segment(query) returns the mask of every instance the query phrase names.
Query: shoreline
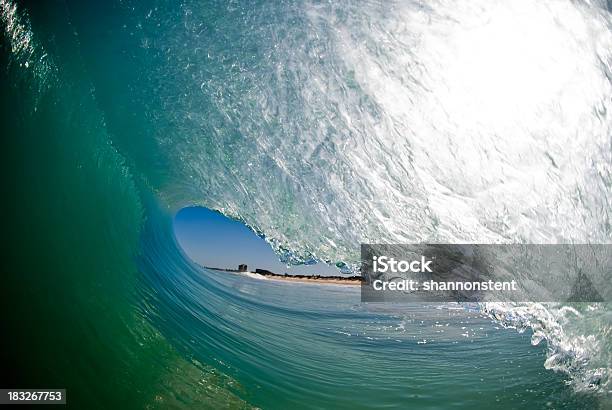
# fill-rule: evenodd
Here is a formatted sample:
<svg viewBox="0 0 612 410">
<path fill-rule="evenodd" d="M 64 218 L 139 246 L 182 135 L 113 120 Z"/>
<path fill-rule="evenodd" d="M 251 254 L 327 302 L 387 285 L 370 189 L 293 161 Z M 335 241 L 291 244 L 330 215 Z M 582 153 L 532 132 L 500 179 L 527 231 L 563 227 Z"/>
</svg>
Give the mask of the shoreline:
<svg viewBox="0 0 612 410">
<path fill-rule="evenodd" d="M 264 275 L 254 272 L 236 272 L 239 273 L 247 273 L 261 276 L 265 279 L 286 282 L 292 282 L 316 284 L 329 284 L 349 286 L 360 286 L 362 282 L 361 277 L 355 277 L 355 279 L 350 278 L 346 278 L 314 276 L 309 277 L 305 275 L 296 276 L 290 275 L 285 276 L 276 274 L 274 275 Z"/>
<path fill-rule="evenodd" d="M 300 275 L 279 274 L 267 270 L 259 269 L 255 269 L 255 271 L 244 271 L 233 269 L 226 269 L 202 266 L 206 269 L 210 270 L 227 272 L 241 274 L 245 276 L 257 275 L 265 279 L 287 282 L 294 282 L 316 284 L 328 284 L 341 285 L 358 286 L 362 284 L 363 280 L 361 276 L 349 276 L 345 277 L 341 276 Z"/>
</svg>

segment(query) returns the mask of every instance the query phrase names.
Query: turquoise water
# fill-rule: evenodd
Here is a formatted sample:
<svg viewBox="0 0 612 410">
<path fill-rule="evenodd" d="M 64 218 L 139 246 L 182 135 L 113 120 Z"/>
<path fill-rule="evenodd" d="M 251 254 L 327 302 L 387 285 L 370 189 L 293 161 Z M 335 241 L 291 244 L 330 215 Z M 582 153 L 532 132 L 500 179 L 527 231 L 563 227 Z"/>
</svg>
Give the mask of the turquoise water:
<svg viewBox="0 0 612 410">
<path fill-rule="evenodd" d="M 565 385 L 563 376 L 543 369 L 546 348 L 530 346 L 530 331 L 522 334 L 494 323 L 474 306 L 446 305 L 402 305 L 360 304 L 359 287 L 286 283 L 250 278 L 233 273 L 184 270 L 176 276 L 160 278 L 158 298 L 164 308 L 152 322 L 193 360 L 211 362 L 238 380 L 246 401 L 262 408 L 372 408 L 403 407 L 432 409 L 455 408 L 489 408 L 512 409 L 528 406 L 532 408 L 597 408 L 597 401 L 587 395 L 576 395 Z"/>
<path fill-rule="evenodd" d="M 486 4 L 463 8 L 436 1 L 426 10 L 419 4 L 258 2 L 144 4 L 129 1 L 88 4 L 80 2 L 43 3 L 0 0 L 0 110 L 3 199 L 3 336 L 1 353 L 4 387 L 67 387 L 69 404 L 77 408 L 347 408 L 370 407 L 459 408 L 605 408 L 609 406 L 610 310 L 608 304 L 431 306 L 360 304 L 355 289 L 267 282 L 196 268 L 177 246 L 171 226 L 174 213 L 186 205 L 202 205 L 241 220 L 267 238 L 283 260 L 296 264 L 315 258 L 354 268 L 360 241 L 610 242 L 609 152 L 610 102 L 609 65 L 593 63 L 609 61 L 609 12 L 597 4 L 523 4 L 496 11 Z M 523 83 L 494 90 L 506 98 L 498 105 L 481 103 L 491 98 L 488 86 L 469 94 L 453 86 L 456 75 L 474 80 L 460 68 L 467 54 L 491 69 L 476 53 L 493 39 L 508 46 L 504 18 L 497 31 L 465 40 L 464 26 L 480 27 L 479 15 L 499 19 L 501 15 L 520 19 L 528 31 L 541 26 L 540 40 L 525 44 L 532 59 L 517 68 Z M 538 72 L 551 62 L 576 69 L 559 77 Z M 439 63 L 457 50 L 458 71 L 448 71 Z M 491 105 L 503 109 L 474 120 L 472 111 Z"/>
</svg>

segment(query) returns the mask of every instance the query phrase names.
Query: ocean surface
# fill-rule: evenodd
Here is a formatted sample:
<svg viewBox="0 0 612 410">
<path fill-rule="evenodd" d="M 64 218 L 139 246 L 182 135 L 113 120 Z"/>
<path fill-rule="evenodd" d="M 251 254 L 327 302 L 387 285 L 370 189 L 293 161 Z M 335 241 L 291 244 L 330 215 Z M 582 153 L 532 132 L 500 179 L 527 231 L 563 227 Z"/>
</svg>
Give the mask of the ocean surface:
<svg viewBox="0 0 612 410">
<path fill-rule="evenodd" d="M 261 233 L 286 263 L 302 263 L 314 259 L 334 263 L 349 274 L 357 267 L 360 242 L 610 243 L 612 198 L 612 19 L 606 2 L 551 1 L 395 2 L 252 2 L 18 1 L 0 0 L 0 105 L 3 236 L 2 273 L 2 386 L 66 388 L 69 403 L 77 408 L 389 408 L 525 408 L 610 409 L 612 362 L 612 307 L 607 303 L 544 304 L 406 305 L 360 304 L 358 289 L 268 281 L 198 268 L 186 257 L 173 236 L 172 216 L 184 206 L 197 205 L 220 211 Z"/>
</svg>

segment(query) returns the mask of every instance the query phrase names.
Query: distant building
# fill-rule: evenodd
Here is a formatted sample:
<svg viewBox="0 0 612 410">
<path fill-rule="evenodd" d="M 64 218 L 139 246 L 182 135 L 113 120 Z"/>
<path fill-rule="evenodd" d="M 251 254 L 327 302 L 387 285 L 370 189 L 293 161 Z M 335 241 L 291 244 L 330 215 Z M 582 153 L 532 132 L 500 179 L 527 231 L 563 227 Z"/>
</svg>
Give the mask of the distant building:
<svg viewBox="0 0 612 410">
<path fill-rule="evenodd" d="M 238 267 L 238 271 L 241 272 L 246 272 L 247 270 L 247 265 L 245 264 L 240 264 Z"/>
</svg>

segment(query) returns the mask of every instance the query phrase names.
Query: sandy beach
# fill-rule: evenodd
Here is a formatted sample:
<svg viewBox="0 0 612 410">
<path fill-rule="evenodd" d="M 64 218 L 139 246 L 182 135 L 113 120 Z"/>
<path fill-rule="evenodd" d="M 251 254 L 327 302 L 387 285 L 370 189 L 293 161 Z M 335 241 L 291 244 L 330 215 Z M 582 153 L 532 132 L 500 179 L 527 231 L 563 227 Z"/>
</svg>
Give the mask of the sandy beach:
<svg viewBox="0 0 612 410">
<path fill-rule="evenodd" d="M 223 271 L 246 276 L 256 279 L 263 280 L 270 280 L 288 282 L 294 282 L 314 284 L 326 284 L 354 286 L 359 286 L 362 282 L 361 277 L 357 276 L 348 277 L 330 276 L 332 277 L 320 276 L 295 275 L 279 274 L 268 272 L 258 272 L 246 271 L 242 272 L 234 270 L 223 270 Z M 222 271 L 221 269 L 213 268 L 207 268 L 209 269 Z"/>
<path fill-rule="evenodd" d="M 287 275 L 287 276 L 276 275 L 274 276 L 266 276 L 258 274 L 254 274 L 262 277 L 268 280 L 272 280 L 290 282 L 297 282 L 315 284 L 331 284 L 338 285 L 357 286 L 361 285 L 361 278 L 357 277 L 353 278 L 338 278 L 330 277 L 332 278 L 320 277 L 307 277 L 303 276 L 299 277 Z"/>
</svg>

